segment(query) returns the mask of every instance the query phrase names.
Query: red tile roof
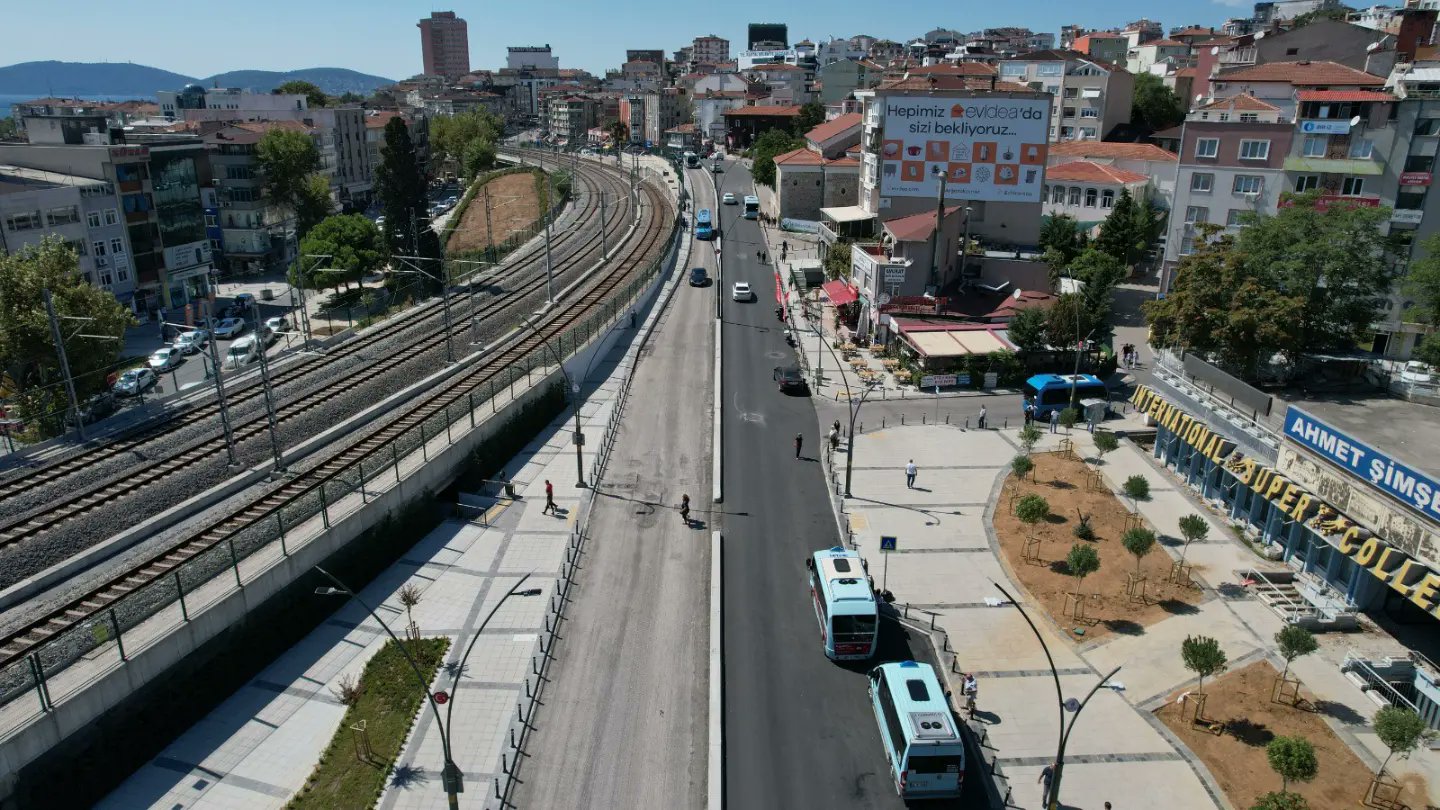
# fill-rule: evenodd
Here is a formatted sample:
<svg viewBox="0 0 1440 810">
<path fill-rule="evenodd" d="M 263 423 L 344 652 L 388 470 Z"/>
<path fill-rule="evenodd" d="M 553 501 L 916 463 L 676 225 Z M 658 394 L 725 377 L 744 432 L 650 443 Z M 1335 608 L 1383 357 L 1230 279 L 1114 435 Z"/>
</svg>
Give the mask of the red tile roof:
<svg viewBox="0 0 1440 810">
<path fill-rule="evenodd" d="M 989 76 L 998 74 L 998 69 L 991 65 L 975 62 L 964 62 L 956 64 L 947 64 L 913 67 L 908 70 L 908 75 L 913 76 L 944 75 L 973 76 Z"/>
<path fill-rule="evenodd" d="M 1176 71 L 1176 77 L 1186 77 L 1195 78 L 1199 77 L 1200 72 L 1198 67 L 1186 67 Z"/>
<path fill-rule="evenodd" d="M 1146 143 L 1126 143 L 1095 141 L 1068 141 L 1051 144 L 1049 148 L 1049 155 L 1079 158 L 1096 158 L 1163 161 L 1178 161 L 1178 155 L 1154 145 Z"/>
<path fill-rule="evenodd" d="M 809 140 L 819 143 L 841 134 L 852 128 L 860 126 L 863 122 L 863 116 L 858 113 L 849 113 L 823 123 L 806 133 L 805 137 Z"/>
<path fill-rule="evenodd" d="M 1186 43 L 1171 39 L 1163 39 L 1142 43 L 1139 47 L 1155 46 L 1164 47 L 1191 47 Z"/>
<path fill-rule="evenodd" d="M 936 228 L 936 215 L 935 211 L 930 211 L 885 221 L 883 225 L 885 229 L 890 232 L 896 241 L 920 241 L 930 238 Z M 945 209 L 944 214 L 946 218 L 961 210 L 961 206 L 953 206 Z"/>
<path fill-rule="evenodd" d="M 751 105 L 723 112 L 726 117 L 792 117 L 800 115 L 803 107 L 795 105 Z"/>
<path fill-rule="evenodd" d="M 1397 101 L 1396 97 L 1388 93 L 1373 91 L 1349 90 L 1306 90 L 1297 92 L 1298 101 L 1358 102 L 1368 102 L 1372 101 L 1391 102 Z"/>
<path fill-rule="evenodd" d="M 1294 85 L 1328 85 L 1381 86 L 1385 85 L 1385 78 L 1371 74 L 1332 61 L 1297 61 L 1268 63 L 1223 73 L 1215 78 L 1220 81 L 1231 82 L 1285 82 Z"/>
<path fill-rule="evenodd" d="M 784 63 L 764 63 L 752 67 L 752 70 L 771 72 L 790 72 L 803 70 L 800 66 Z"/>
<path fill-rule="evenodd" d="M 1194 27 L 1190 27 L 1173 33 L 1171 37 L 1186 36 L 1211 35 L 1220 35 L 1214 28 Z"/>
<path fill-rule="evenodd" d="M 777 165 L 800 166 L 854 167 L 859 165 L 859 161 L 850 157 L 844 157 L 833 159 L 826 159 L 818 153 L 807 148 L 801 148 L 775 156 L 774 161 Z"/>
<path fill-rule="evenodd" d="M 1119 185 L 1146 182 L 1150 179 L 1145 175 L 1087 161 L 1075 161 L 1046 169 L 1045 180 L 1094 183 L 1115 184 Z"/>
<path fill-rule="evenodd" d="M 985 317 L 994 318 L 1005 318 L 1012 317 L 1020 310 L 1036 308 L 1048 308 L 1054 305 L 1058 298 L 1052 294 L 1036 291 L 1018 290 L 1011 294 L 991 312 Z"/>
<path fill-rule="evenodd" d="M 1011 92 L 1034 92 L 1032 88 L 1020 83 L 996 80 L 990 77 L 940 75 L 930 76 L 910 76 L 884 82 L 875 89 L 888 90 L 989 90 Z"/>
<path fill-rule="evenodd" d="M 667 133 L 678 133 L 682 134 L 687 133 L 692 133 L 696 131 L 695 123 L 685 123 L 666 130 Z"/>
<path fill-rule="evenodd" d="M 1213 102 L 1197 107 L 1195 110 L 1224 109 L 1235 111 L 1266 112 L 1278 112 L 1279 108 L 1247 94 L 1241 94 L 1236 96 L 1219 99 Z"/>
</svg>

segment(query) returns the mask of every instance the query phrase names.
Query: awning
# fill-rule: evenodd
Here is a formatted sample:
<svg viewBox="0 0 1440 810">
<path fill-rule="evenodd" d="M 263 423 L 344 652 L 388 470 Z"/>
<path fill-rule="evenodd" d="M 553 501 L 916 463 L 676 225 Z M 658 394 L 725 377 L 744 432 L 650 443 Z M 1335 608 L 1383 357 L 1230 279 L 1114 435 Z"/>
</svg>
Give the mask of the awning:
<svg viewBox="0 0 1440 810">
<path fill-rule="evenodd" d="M 782 277 L 778 269 L 774 272 L 775 284 L 775 291 L 777 303 L 783 308 L 786 307 L 787 303 Z"/>
<path fill-rule="evenodd" d="M 876 215 L 859 206 L 843 206 L 839 207 L 821 208 L 821 213 L 829 219 L 837 223 L 853 222 L 876 218 Z"/>
<path fill-rule="evenodd" d="M 838 306 L 853 303 L 858 299 L 858 292 L 844 281 L 834 280 L 823 283 L 821 289 L 833 305 Z"/>
</svg>

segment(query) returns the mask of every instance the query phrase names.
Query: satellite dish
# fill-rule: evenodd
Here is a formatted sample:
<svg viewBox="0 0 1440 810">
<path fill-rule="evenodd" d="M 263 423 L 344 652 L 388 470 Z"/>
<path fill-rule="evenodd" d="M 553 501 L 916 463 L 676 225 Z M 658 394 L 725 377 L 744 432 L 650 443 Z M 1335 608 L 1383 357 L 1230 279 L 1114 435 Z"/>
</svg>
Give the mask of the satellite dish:
<svg viewBox="0 0 1440 810">
<path fill-rule="evenodd" d="M 1350 119 L 1350 126 L 1354 127 L 1359 125 L 1361 122 L 1361 116 L 1357 115 Z"/>
<path fill-rule="evenodd" d="M 1219 51 L 1219 46 L 1213 46 L 1210 50 L 1210 55 L 1218 55 Z"/>
</svg>

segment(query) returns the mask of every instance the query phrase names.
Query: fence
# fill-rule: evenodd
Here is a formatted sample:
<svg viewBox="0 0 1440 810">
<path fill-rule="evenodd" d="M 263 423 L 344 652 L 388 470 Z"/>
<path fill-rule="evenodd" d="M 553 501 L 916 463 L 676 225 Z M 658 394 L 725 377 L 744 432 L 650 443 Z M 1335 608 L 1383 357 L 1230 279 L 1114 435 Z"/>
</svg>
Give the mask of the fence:
<svg viewBox="0 0 1440 810">
<path fill-rule="evenodd" d="M 124 664 L 132 654 L 190 621 L 193 614 L 227 597 L 233 589 L 215 585 L 233 577 L 235 588 L 244 588 L 246 576 L 241 564 L 263 550 L 278 550 L 282 558 L 365 506 L 373 494 L 401 483 L 410 456 L 419 451 L 422 463 L 429 460 L 429 445 L 444 434 L 447 445 L 454 442 L 454 432 L 476 427 L 478 413 L 488 401 L 496 413 L 503 395 L 513 396 L 519 382 L 532 383 L 537 372 L 542 380 L 553 367 L 544 345 L 492 376 L 487 385 L 475 384 L 468 392 L 456 393 L 461 381 L 453 378 L 447 390 L 452 400 L 412 428 L 343 467 L 296 497 L 275 507 L 175 566 L 162 577 L 140 585 L 100 612 L 87 616 L 0 670 L 0 736 L 4 736 L 53 708 L 56 702 L 84 689 L 104 674 Z M 559 357 L 566 357 L 602 335 L 622 316 L 666 265 L 670 256 L 661 256 L 615 292 L 590 314 L 551 342 Z M 57 675 L 81 661 L 89 664 L 83 676 L 56 681 Z M 12 704 L 31 695 L 35 702 L 31 711 L 14 711 Z M 610 457 L 607 447 L 596 457 L 596 470 Z M 250 567 L 252 577 L 270 565 L 263 561 Z"/>
</svg>

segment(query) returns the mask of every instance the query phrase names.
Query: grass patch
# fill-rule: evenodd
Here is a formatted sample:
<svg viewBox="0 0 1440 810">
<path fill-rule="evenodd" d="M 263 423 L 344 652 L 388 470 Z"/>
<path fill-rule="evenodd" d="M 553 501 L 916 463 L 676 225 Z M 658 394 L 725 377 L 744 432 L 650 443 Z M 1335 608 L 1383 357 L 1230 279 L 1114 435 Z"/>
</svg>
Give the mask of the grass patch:
<svg viewBox="0 0 1440 810">
<path fill-rule="evenodd" d="M 306 784 L 287 804 L 287 808 L 371 808 L 378 799 L 401 751 L 424 697 L 406 657 L 394 641 L 389 641 L 367 664 L 358 682 L 359 698 L 348 710 Z M 427 638 L 406 644 L 423 673 L 431 678 L 443 660 L 451 641 L 446 638 Z M 350 728 L 365 720 L 371 749 L 369 758 L 363 761 L 357 756 L 356 733 Z"/>
</svg>

